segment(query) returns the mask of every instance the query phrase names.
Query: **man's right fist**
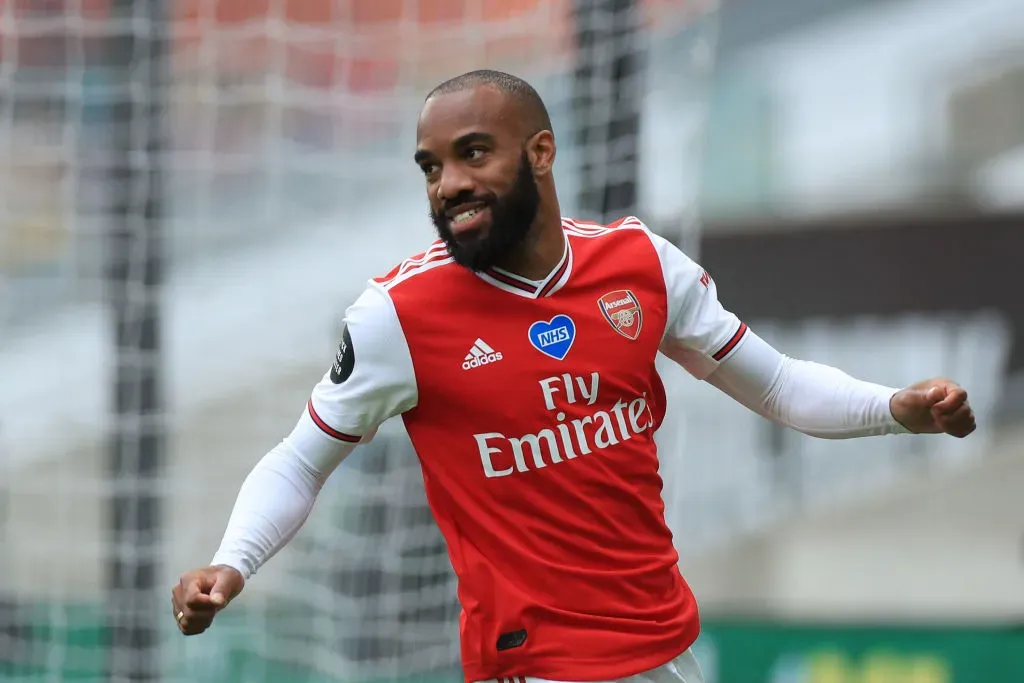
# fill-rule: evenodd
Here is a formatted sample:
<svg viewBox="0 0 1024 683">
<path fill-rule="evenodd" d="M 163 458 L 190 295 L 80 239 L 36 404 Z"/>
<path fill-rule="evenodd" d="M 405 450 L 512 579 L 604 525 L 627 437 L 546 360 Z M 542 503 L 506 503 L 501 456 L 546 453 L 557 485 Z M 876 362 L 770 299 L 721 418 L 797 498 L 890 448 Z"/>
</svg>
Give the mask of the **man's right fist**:
<svg viewBox="0 0 1024 683">
<path fill-rule="evenodd" d="M 227 566 L 210 566 L 205 568 L 185 572 L 172 590 L 172 610 L 179 629 L 185 635 L 195 635 L 204 632 L 211 624 L 216 614 L 242 591 L 245 580 L 240 572 Z"/>
</svg>

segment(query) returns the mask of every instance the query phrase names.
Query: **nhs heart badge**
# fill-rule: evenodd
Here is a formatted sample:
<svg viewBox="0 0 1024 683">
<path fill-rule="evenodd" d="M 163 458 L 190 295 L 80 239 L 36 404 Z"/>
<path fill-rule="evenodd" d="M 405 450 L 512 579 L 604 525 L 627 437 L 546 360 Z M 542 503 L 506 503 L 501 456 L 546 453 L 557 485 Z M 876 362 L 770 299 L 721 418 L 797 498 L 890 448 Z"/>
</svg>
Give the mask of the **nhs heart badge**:
<svg viewBox="0 0 1024 683">
<path fill-rule="evenodd" d="M 574 323 L 570 317 L 563 314 L 555 315 L 550 321 L 536 321 L 530 327 L 528 333 L 529 339 L 534 348 L 548 356 L 557 360 L 564 360 L 574 342 L 576 329 Z"/>
</svg>

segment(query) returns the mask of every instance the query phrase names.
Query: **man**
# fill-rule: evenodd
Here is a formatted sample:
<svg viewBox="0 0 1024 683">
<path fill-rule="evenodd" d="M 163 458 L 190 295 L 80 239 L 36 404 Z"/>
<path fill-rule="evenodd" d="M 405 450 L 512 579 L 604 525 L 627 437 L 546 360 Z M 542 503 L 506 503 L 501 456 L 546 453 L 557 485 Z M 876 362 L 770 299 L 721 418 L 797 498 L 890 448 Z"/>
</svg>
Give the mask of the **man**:
<svg viewBox="0 0 1024 683">
<path fill-rule="evenodd" d="M 698 606 L 677 568 L 677 555 L 664 519 L 654 433 L 666 415 L 665 394 L 654 364 L 659 351 L 763 416 L 818 438 L 845 438 L 912 432 L 967 436 L 976 426 L 964 390 L 948 379 L 931 379 L 899 391 L 854 379 L 836 369 L 783 357 L 718 302 L 716 284 L 703 269 L 632 216 L 602 227 L 562 218 L 552 176 L 556 147 L 547 112 L 536 92 L 522 80 L 497 72 L 478 70 L 445 82 L 427 97 L 418 122 L 416 161 L 424 173 L 430 209 L 441 241 L 370 284 L 346 314 L 340 348 L 293 431 L 255 467 L 242 486 L 220 548 L 208 567 L 184 574 L 173 592 L 173 612 L 183 634 L 200 634 L 242 589 L 245 580 L 287 543 L 304 522 L 324 481 L 354 446 L 371 438 L 380 422 L 401 414 L 420 459 L 429 503 L 447 543 L 459 584 L 463 669 L 467 682 L 524 677 L 560 681 L 612 681 L 639 675 L 688 683 L 702 680 L 689 648 L 699 634 Z"/>
</svg>

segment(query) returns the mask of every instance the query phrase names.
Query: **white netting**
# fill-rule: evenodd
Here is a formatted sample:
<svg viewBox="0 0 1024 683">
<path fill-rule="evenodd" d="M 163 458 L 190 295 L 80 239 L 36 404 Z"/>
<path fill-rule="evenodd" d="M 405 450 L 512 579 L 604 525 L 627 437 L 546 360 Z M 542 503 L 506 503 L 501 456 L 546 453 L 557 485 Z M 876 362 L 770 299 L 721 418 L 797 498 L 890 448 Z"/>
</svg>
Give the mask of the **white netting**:
<svg viewBox="0 0 1024 683">
<path fill-rule="evenodd" d="M 457 609 L 446 551 L 426 509 L 419 472 L 399 425 L 389 425 L 332 479 L 306 528 L 205 637 L 186 641 L 176 636 L 164 596 L 180 571 L 207 562 L 216 546 L 239 483 L 252 464 L 292 426 L 312 385 L 331 358 L 341 314 L 368 278 L 431 241 L 419 173 L 411 159 L 416 114 L 426 91 L 445 77 L 483 66 L 508 69 L 533 81 L 550 106 L 560 144 L 557 172 L 566 213 L 577 212 L 581 160 L 608 152 L 599 134 L 581 149 L 573 132 L 574 19 L 569 0 L 89 0 L 8 0 L 0 5 L 0 421 L 0 679 L 7 681 L 103 680 L 111 649 L 107 624 L 119 624 L 132 601 L 159 624 L 164 679 L 194 682 L 309 681 L 457 675 Z M 603 126 L 614 116 L 616 95 L 631 92 L 643 119 L 661 132 L 641 135 L 640 148 L 640 202 L 653 225 L 678 232 L 696 191 L 696 156 L 702 112 L 700 88 L 715 34 L 710 2 L 637 1 L 639 27 L 624 50 L 634 50 L 644 68 L 613 92 L 599 84 L 623 43 L 610 37 L 623 3 L 589 3 L 596 72 L 583 122 Z M 156 253 L 168 263 L 163 289 L 162 356 L 137 352 L 144 305 L 145 183 L 122 187 L 112 176 L 123 113 L 111 105 L 126 94 L 142 105 L 159 95 L 169 104 L 166 149 L 147 156 L 144 126 L 133 123 L 131 165 L 157 168 L 166 180 L 164 238 Z M 165 496 L 159 534 L 112 535 L 111 496 L 150 492 L 131 470 L 144 467 L 139 432 L 147 425 L 167 425 L 167 444 L 156 493 Z M 138 70 L 127 90 L 115 36 L 132 32 L 138 58 L 155 29 L 162 4 L 171 23 L 171 78 L 167 91 L 153 93 Z M 142 593 L 113 603 L 108 592 L 112 557 L 140 557 L 156 541 L 160 590 L 155 607 Z M 143 420 L 134 417 L 146 399 L 137 382 L 125 396 L 127 415 L 115 417 L 112 384 L 118 359 L 131 373 L 156 367 L 167 405 Z M 118 225 L 136 239 L 119 264 L 128 268 L 125 335 L 115 338 L 109 286 L 110 232 Z M 110 433 L 115 428 L 127 450 L 121 478 L 110 479 Z M 123 662 L 147 654 L 118 639 L 114 654 Z M 117 214 L 116 193 L 128 188 L 128 216 Z M 144 528 L 141 508 L 121 520 Z M 589 182 L 609 180 L 601 167 Z"/>
</svg>

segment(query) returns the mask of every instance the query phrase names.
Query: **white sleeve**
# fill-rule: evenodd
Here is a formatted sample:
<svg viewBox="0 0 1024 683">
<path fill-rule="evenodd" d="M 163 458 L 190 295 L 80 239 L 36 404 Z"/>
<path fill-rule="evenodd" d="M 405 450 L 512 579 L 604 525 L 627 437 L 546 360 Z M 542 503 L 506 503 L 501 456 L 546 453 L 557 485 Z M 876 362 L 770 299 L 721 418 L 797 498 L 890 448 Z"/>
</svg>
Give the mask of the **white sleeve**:
<svg viewBox="0 0 1024 683">
<path fill-rule="evenodd" d="M 242 483 L 219 548 L 211 561 L 211 565 L 225 565 L 236 569 L 246 578 L 250 577 L 268 560 L 289 542 L 305 522 L 328 475 L 309 464 L 286 439 L 259 461 Z M 345 456 L 342 452 L 337 461 Z"/>
<path fill-rule="evenodd" d="M 668 318 L 660 350 L 699 379 L 706 380 L 748 408 L 780 424 L 819 438 L 845 438 L 907 432 L 892 416 L 889 403 L 896 389 L 855 379 L 833 367 L 786 357 L 756 335 L 718 300 L 716 285 L 706 271 L 668 241 L 647 230 L 662 263 L 668 301 Z"/>
<path fill-rule="evenodd" d="M 309 402 L 307 415 L 324 434 L 342 443 L 369 442 L 381 422 L 415 407 L 418 396 L 411 354 L 392 301 L 386 292 L 373 282 L 346 312 L 342 337 L 336 357 L 331 367 L 315 387 Z"/>
<path fill-rule="evenodd" d="M 793 359 L 783 355 L 749 329 L 743 344 L 708 377 L 707 381 L 748 408 L 775 422 L 817 438 L 840 439 L 909 432 L 892 417 L 889 401 L 897 389 L 856 379 L 836 368 L 813 362 Z"/>
<path fill-rule="evenodd" d="M 667 294 L 667 320 L 660 350 L 698 379 L 705 379 L 727 358 L 742 345 L 748 327 L 718 301 L 716 285 L 707 272 L 669 241 L 647 229 L 661 263 Z"/>
<path fill-rule="evenodd" d="M 294 536 L 308 517 L 319 491 L 329 476 L 358 443 L 370 441 L 381 423 L 417 405 L 417 387 L 408 345 L 389 295 L 372 283 L 346 312 L 342 337 L 335 360 L 317 385 L 293 431 L 258 462 L 241 486 L 219 548 L 210 564 L 234 567 L 248 578 Z"/>
</svg>

